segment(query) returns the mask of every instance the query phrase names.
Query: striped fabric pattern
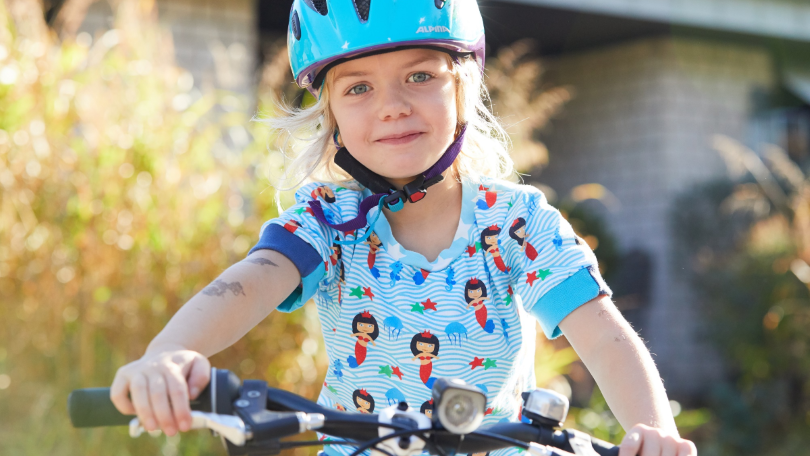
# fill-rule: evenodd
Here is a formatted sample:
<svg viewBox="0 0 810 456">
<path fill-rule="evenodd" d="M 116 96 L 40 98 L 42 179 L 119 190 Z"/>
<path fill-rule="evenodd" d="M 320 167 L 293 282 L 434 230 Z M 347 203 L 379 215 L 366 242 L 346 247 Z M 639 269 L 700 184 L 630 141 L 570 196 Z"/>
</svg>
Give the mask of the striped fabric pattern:
<svg viewBox="0 0 810 456">
<path fill-rule="evenodd" d="M 351 190 L 330 184 L 309 184 L 296 192 L 296 204 L 268 224 L 279 224 L 311 245 L 324 260 L 324 266 L 303 281 L 319 280 L 315 297 L 330 365 L 318 402 L 326 407 L 372 413 L 404 400 L 413 408 L 430 408 L 431 387 L 436 378 L 457 377 L 486 391 L 488 400 L 485 424 L 520 419 L 520 393 L 535 388 L 534 361 L 535 319 L 539 319 L 547 337 L 559 337 L 558 323 L 573 309 L 601 294 L 611 294 L 599 275 L 595 256 L 555 208 L 550 206 L 541 192 L 532 187 L 500 181 L 464 182 L 461 219 L 453 244 L 431 263 L 419 253 L 408 251 L 396 242 L 385 217 L 381 215 L 367 240 L 354 245 L 336 245 L 334 240 L 353 241 L 366 233 L 338 233 L 319 223 L 308 210 L 307 201 L 317 197 L 336 223 L 356 216 L 359 202 L 371 192 Z M 328 446 L 327 454 L 350 454 L 349 447 Z M 304 295 L 284 310 L 293 311 L 311 297 Z M 559 297 L 550 302 L 540 299 L 558 286 Z M 496 454 L 513 454 L 516 450 L 501 450 Z"/>
</svg>

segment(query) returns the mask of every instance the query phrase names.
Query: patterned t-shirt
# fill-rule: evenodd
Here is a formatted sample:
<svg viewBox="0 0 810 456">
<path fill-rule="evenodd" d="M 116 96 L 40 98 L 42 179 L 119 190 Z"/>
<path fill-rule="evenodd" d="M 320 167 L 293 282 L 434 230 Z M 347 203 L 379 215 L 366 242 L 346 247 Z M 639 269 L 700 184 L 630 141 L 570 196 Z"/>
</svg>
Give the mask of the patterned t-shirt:
<svg viewBox="0 0 810 456">
<path fill-rule="evenodd" d="M 263 226 L 259 243 L 250 251 L 273 248 L 294 261 L 302 276 L 301 286 L 278 307 L 283 311 L 294 311 L 314 296 L 330 363 L 318 403 L 334 409 L 372 413 L 402 401 L 423 412 L 432 413 L 431 388 L 437 377 L 459 378 L 482 389 L 488 395 L 485 424 L 519 420 L 522 391 L 534 390 L 535 318 L 550 339 L 562 334 L 557 324 L 574 309 L 609 290 L 599 274 L 595 256 L 556 209 L 549 205 L 543 194 L 533 187 L 486 179 L 482 183 L 464 182 L 460 221 L 452 244 L 431 263 L 419 253 L 406 250 L 397 242 L 384 215 L 379 216 L 368 239 L 355 245 L 338 245 L 334 241 L 351 241 L 363 236 L 368 228 L 347 235 L 325 226 L 314 217 L 306 202 L 319 198 L 330 223 L 341 223 L 356 217 L 360 201 L 371 194 L 369 190 L 357 191 L 330 184 L 307 184 L 296 193 L 296 204 Z M 349 449 L 335 445 L 326 448 L 327 454 L 343 454 Z M 507 449 L 494 454 L 512 454 Z"/>
</svg>

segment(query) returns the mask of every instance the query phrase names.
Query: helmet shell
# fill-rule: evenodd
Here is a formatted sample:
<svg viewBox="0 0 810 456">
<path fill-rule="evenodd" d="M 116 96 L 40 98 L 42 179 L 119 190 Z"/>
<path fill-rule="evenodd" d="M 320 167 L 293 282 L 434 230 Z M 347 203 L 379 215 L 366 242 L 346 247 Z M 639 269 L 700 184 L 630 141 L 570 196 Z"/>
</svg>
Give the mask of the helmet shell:
<svg viewBox="0 0 810 456">
<path fill-rule="evenodd" d="M 355 57 L 365 53 L 403 46 L 431 46 L 462 53 L 474 53 L 482 68 L 484 60 L 484 26 L 476 0 L 294 0 L 291 10 L 288 31 L 288 52 L 294 77 L 298 85 L 316 93 L 317 89 L 313 84 L 320 71 L 326 66 L 340 59 Z"/>
</svg>

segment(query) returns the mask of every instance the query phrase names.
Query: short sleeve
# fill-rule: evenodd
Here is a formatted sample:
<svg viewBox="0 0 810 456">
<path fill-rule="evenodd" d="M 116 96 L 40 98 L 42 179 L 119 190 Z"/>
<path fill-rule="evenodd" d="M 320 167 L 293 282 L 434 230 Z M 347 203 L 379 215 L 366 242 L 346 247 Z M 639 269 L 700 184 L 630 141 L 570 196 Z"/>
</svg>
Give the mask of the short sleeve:
<svg viewBox="0 0 810 456">
<path fill-rule="evenodd" d="M 302 277 L 302 281 L 298 288 L 276 308 L 284 312 L 290 312 L 299 308 L 318 291 L 319 283 L 325 275 L 329 259 L 333 254 L 332 244 L 336 236 L 336 231 L 316 220 L 307 202 L 316 199 L 320 200 L 327 218 L 332 223 L 340 223 L 340 211 L 337 199 L 340 192 L 348 190 L 336 186 L 313 183 L 304 186 L 295 193 L 295 204 L 278 217 L 266 222 L 262 227 L 258 243 L 250 250 L 249 254 L 257 250 L 268 249 L 277 251 L 292 261 Z"/>
<path fill-rule="evenodd" d="M 576 235 L 573 229 L 557 209 L 549 205 L 545 197 L 541 192 L 535 190 L 524 194 L 524 204 L 514 207 L 509 219 L 510 226 L 509 235 L 515 242 L 512 246 L 514 270 L 511 276 L 513 289 L 525 310 L 537 318 L 548 339 L 559 337 L 562 333 L 558 326 L 561 321 L 576 308 L 601 295 L 613 295 L 599 272 L 597 259 L 587 243 Z"/>
</svg>

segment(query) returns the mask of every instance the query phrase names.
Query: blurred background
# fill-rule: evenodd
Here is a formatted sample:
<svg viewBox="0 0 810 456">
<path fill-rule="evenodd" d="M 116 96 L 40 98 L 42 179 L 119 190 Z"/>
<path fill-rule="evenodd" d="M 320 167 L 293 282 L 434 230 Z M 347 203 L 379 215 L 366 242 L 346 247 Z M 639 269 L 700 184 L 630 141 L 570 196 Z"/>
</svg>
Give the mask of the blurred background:
<svg viewBox="0 0 810 456">
<path fill-rule="evenodd" d="M 523 181 L 541 188 L 595 250 L 618 306 L 646 341 L 661 372 L 681 434 L 696 441 L 701 455 L 810 454 L 810 296 L 810 184 L 810 4 L 797 0 L 479 0 L 487 33 L 487 80 L 494 110 L 507 126 Z M 34 455 L 222 455 L 220 442 L 202 431 L 175 437 L 129 439 L 125 429 L 73 430 L 68 423 L 65 397 L 74 388 L 109 385 L 118 367 L 137 358 L 179 306 L 247 252 L 257 238 L 262 222 L 277 215 L 276 198 L 288 203 L 291 195 L 274 190 L 286 162 L 275 134 L 250 119 L 272 113 L 278 101 L 300 106 L 311 101 L 292 81 L 284 43 L 291 0 L 3 0 L 0 11 L 0 453 Z M 237 344 L 212 358 L 214 365 L 315 399 L 323 381 L 327 364 L 314 305 L 292 314 L 274 313 Z M 566 424 L 618 443 L 623 434 L 590 377 L 564 339 L 550 343 L 539 336 L 537 366 L 538 385 L 568 394 L 574 407 Z"/>
</svg>

